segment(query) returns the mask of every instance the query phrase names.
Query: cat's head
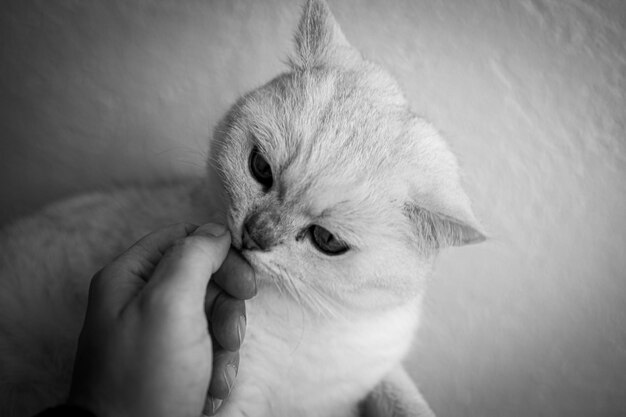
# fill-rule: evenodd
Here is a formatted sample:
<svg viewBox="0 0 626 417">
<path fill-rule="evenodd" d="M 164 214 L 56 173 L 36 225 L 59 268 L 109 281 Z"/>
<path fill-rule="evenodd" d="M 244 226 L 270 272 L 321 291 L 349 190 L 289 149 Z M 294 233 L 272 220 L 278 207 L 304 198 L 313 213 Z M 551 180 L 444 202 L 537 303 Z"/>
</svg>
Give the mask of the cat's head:
<svg viewBox="0 0 626 417">
<path fill-rule="evenodd" d="M 239 248 L 255 269 L 260 283 L 272 282 L 289 296 L 320 312 L 342 308 L 368 308 L 394 305 L 420 295 L 435 254 L 443 247 L 476 242 L 483 239 L 467 198 L 460 185 L 456 159 L 434 128 L 412 113 L 398 86 L 391 76 L 374 64 L 365 60 L 349 45 L 325 3 L 317 0 L 310 0 L 306 5 L 295 37 L 296 51 L 290 59 L 290 70 L 241 98 L 216 128 L 211 156 L 229 198 L 227 216 L 235 247 Z"/>
</svg>

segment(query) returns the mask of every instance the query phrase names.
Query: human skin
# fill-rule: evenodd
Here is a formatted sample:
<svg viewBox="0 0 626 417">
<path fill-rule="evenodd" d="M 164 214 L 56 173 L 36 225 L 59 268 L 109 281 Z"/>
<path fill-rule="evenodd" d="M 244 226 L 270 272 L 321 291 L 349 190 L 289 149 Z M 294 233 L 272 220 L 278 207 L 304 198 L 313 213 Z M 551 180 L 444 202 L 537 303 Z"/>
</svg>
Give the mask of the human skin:
<svg viewBox="0 0 626 417">
<path fill-rule="evenodd" d="M 186 224 L 173 225 L 146 236 L 95 275 L 91 283 L 87 313 L 80 338 L 68 403 L 87 409 L 100 417 L 115 416 L 195 416 L 214 413 L 229 393 L 238 369 L 238 351 L 245 333 L 245 306 L 243 300 L 256 294 L 254 275 L 249 265 L 235 252 L 230 251 L 230 235 L 223 225 L 210 223 L 199 227 Z"/>
</svg>

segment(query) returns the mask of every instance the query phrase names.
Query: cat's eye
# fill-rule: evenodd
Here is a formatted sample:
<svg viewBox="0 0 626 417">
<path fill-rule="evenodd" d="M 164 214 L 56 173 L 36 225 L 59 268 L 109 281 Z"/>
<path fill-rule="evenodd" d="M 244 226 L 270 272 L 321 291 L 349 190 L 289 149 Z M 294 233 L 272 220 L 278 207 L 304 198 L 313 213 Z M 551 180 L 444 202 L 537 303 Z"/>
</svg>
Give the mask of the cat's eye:
<svg viewBox="0 0 626 417">
<path fill-rule="evenodd" d="M 264 157 L 260 153 L 258 147 L 255 146 L 252 150 L 249 159 L 249 168 L 252 175 L 256 181 L 263 185 L 266 190 L 272 187 L 273 181 L 271 167 Z"/>
<path fill-rule="evenodd" d="M 316 225 L 312 225 L 310 229 L 311 238 L 316 248 L 325 254 L 330 255 L 340 255 L 350 250 L 347 244 L 338 239 L 326 229 Z"/>
</svg>

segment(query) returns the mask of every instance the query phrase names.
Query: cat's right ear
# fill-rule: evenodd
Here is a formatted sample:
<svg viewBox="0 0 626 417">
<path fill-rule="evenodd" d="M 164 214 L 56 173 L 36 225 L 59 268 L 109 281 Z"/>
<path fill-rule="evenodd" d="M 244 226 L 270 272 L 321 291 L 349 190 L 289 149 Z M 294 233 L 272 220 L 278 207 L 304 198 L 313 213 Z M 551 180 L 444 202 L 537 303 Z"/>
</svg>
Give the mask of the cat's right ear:
<svg viewBox="0 0 626 417">
<path fill-rule="evenodd" d="M 483 242 L 486 238 L 485 234 L 481 231 L 481 227 L 471 213 L 471 220 L 462 220 L 451 217 L 445 214 L 434 212 L 423 208 L 414 204 L 407 204 L 405 207 L 405 213 L 411 221 L 414 230 L 421 246 L 427 249 L 440 249 L 452 246 L 459 246 Z"/>
<path fill-rule="evenodd" d="M 295 54 L 289 58 L 290 66 L 295 70 L 305 70 L 328 66 L 349 66 L 360 60 L 360 54 L 349 44 L 334 17 L 327 4 L 324 0 L 308 0 L 304 7 L 303 12 L 295 36 Z"/>
<path fill-rule="evenodd" d="M 451 246 L 459 246 L 486 241 L 486 234 L 473 212 L 470 201 L 461 184 L 458 161 L 435 129 L 416 116 L 407 132 L 410 147 L 405 157 L 412 161 L 402 170 L 407 182 L 407 195 L 402 208 L 417 245 L 426 249 L 436 250 Z"/>
</svg>

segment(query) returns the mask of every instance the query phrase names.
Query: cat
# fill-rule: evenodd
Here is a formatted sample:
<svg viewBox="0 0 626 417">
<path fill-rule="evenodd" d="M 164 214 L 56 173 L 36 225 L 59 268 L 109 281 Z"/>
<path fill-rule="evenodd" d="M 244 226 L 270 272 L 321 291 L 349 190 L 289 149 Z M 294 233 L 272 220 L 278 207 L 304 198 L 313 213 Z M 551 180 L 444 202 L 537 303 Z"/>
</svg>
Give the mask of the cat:
<svg viewBox="0 0 626 417">
<path fill-rule="evenodd" d="M 289 70 L 239 99 L 214 130 L 206 178 L 185 180 L 160 186 L 133 187 L 89 194 L 51 205 L 35 215 L 5 227 L 0 238 L 0 406 L 9 415 L 25 415 L 62 401 L 68 390 L 76 342 L 85 308 L 89 276 L 138 238 L 156 228 L 170 223 L 220 221 L 228 225 L 234 247 L 250 262 L 258 279 L 258 295 L 247 303 L 248 325 L 236 384 L 217 414 L 223 416 L 348 416 L 357 414 L 357 404 L 399 365 L 408 350 L 417 327 L 426 280 L 438 252 L 445 247 L 480 242 L 485 238 L 460 185 L 456 159 L 434 127 L 413 113 L 394 79 L 377 65 L 364 59 L 347 41 L 324 0 L 307 1 L 295 35 L 295 51 L 289 59 Z"/>
</svg>

